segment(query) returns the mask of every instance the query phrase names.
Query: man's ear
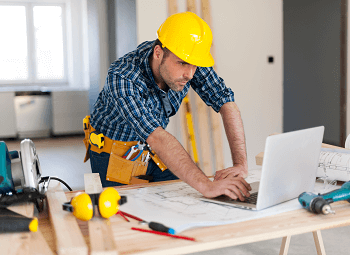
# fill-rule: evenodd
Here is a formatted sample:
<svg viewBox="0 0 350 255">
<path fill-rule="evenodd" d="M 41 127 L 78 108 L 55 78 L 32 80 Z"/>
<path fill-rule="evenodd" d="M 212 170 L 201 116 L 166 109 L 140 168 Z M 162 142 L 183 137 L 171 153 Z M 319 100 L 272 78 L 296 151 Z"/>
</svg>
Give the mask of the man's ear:
<svg viewBox="0 0 350 255">
<path fill-rule="evenodd" d="M 154 49 L 154 53 L 153 54 L 155 59 L 160 60 L 162 58 L 163 54 L 163 50 L 162 50 L 160 45 L 156 45 Z"/>
</svg>

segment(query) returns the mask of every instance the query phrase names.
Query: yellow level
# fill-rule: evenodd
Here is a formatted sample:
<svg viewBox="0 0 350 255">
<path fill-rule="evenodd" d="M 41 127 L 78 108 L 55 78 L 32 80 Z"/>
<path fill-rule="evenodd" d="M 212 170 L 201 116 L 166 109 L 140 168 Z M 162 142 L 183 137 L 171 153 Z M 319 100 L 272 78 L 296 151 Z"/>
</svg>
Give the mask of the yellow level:
<svg viewBox="0 0 350 255">
<path fill-rule="evenodd" d="M 199 163 L 198 154 L 196 144 L 194 127 L 193 122 L 190 105 L 189 98 L 189 97 L 187 94 L 186 96 L 183 100 L 185 105 L 186 112 L 185 117 L 186 115 L 187 128 L 189 140 L 191 145 L 193 154 L 193 158 L 194 162 L 198 165 Z"/>
</svg>

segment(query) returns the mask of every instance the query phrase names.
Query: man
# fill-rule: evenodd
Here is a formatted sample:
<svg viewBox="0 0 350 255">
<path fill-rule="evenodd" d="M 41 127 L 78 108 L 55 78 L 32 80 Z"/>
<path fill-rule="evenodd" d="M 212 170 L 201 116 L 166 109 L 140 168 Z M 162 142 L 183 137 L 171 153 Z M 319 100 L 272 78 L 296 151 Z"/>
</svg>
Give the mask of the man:
<svg viewBox="0 0 350 255">
<path fill-rule="evenodd" d="M 118 180 L 128 173 L 127 180 L 139 165 L 125 159 L 124 154 L 131 145 L 123 142 L 139 141 L 147 143 L 168 169 L 160 169 L 156 163 L 156 157 L 149 161 L 146 176 L 152 176 L 153 181 L 173 180 L 179 178 L 193 187 L 207 197 L 214 197 L 224 194 L 234 199 L 245 200 L 242 194 L 249 196 L 250 185 L 243 179 L 248 175 L 244 132 L 239 110 L 234 101 L 233 92 L 225 86 L 224 82 L 213 70 L 214 61 L 210 53 L 212 34 L 210 28 L 203 20 L 193 13 L 185 12 L 170 16 L 161 26 L 158 31 L 158 39 L 154 42 L 144 42 L 134 51 L 127 54 L 113 63 L 108 72 L 106 83 L 95 104 L 90 119 L 91 126 L 97 134 L 102 133 L 105 139 L 111 140 L 111 149 L 100 151 L 95 145 L 89 145 L 89 149 L 92 171 L 100 174 L 103 186 L 114 186 L 122 184 L 106 180 L 114 174 Z M 179 108 L 182 100 L 186 95 L 190 86 L 195 90 L 206 104 L 221 114 L 232 155 L 234 166 L 217 172 L 212 183 L 195 164 L 176 138 L 165 130 L 171 116 L 175 114 Z M 114 147 L 116 142 L 123 147 Z"/>
</svg>

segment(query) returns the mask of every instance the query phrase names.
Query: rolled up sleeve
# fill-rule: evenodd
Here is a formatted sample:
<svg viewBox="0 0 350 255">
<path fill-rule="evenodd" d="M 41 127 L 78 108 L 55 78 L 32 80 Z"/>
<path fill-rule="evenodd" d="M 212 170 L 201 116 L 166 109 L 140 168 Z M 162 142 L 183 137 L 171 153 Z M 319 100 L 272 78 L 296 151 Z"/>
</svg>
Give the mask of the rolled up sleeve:
<svg viewBox="0 0 350 255">
<path fill-rule="evenodd" d="M 198 67 L 194 76 L 190 83 L 192 87 L 201 98 L 207 105 L 212 107 L 216 112 L 219 112 L 221 107 L 228 102 L 234 102 L 234 94 L 232 90 L 226 86 L 224 80 L 218 76 L 212 67 L 205 68 L 201 67 Z"/>
</svg>

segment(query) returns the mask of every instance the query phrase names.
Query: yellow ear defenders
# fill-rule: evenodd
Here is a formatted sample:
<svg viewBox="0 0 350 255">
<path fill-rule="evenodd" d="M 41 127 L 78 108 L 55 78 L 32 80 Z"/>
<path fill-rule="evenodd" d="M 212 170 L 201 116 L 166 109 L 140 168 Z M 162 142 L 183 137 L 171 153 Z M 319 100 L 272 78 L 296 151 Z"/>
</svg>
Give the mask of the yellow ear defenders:
<svg viewBox="0 0 350 255">
<path fill-rule="evenodd" d="M 79 193 L 68 202 L 63 204 L 63 210 L 67 211 L 72 212 L 75 217 L 81 220 L 86 221 L 90 220 L 94 215 L 94 209 L 95 205 L 98 205 L 98 210 L 100 214 L 103 218 L 108 218 L 112 216 L 118 212 L 119 206 L 127 202 L 126 196 L 120 196 L 117 190 L 111 187 L 107 187 L 103 192 L 95 194 Z"/>
</svg>

